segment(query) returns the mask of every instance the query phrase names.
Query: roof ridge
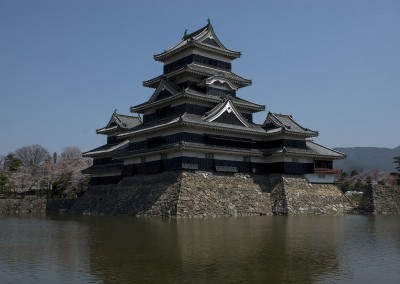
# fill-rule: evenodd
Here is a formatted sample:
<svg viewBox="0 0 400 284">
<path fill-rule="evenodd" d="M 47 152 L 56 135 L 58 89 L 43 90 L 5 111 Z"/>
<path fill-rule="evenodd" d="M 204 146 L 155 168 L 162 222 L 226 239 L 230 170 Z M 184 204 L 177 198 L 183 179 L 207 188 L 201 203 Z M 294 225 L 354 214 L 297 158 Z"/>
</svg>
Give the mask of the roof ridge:
<svg viewBox="0 0 400 284">
<path fill-rule="evenodd" d="M 201 28 L 195 31 L 188 34 L 187 35 L 187 30 L 186 28 L 185 33 L 183 37 L 182 36 L 182 40 L 186 40 L 194 37 L 198 35 L 202 32 L 206 30 L 211 28 L 212 26 L 209 19 L 208 18 L 208 22 L 206 26 L 204 26 Z"/>
</svg>

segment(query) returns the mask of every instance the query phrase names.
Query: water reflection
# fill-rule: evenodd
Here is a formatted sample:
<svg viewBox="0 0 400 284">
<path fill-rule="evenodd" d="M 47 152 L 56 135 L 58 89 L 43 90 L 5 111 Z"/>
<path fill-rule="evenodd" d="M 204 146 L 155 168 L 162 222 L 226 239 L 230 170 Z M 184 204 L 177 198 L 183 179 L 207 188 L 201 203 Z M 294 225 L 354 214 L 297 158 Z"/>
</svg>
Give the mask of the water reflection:
<svg viewBox="0 0 400 284">
<path fill-rule="evenodd" d="M 209 279 L 223 280 L 229 283 L 240 282 L 269 283 L 311 283 L 318 275 L 338 268 L 334 244 L 334 234 L 336 219 L 323 220 L 320 225 L 318 219 L 312 222 L 308 219 L 297 218 L 275 217 L 246 218 L 225 220 L 203 220 L 196 222 L 181 220 L 186 225 L 178 227 L 181 253 L 184 266 L 184 274 L 188 279 L 191 275 L 205 282 Z M 321 225 L 329 230 L 317 229 Z M 314 230 L 315 234 L 310 234 L 310 229 Z M 314 228 L 307 228 L 312 223 Z"/>
<path fill-rule="evenodd" d="M 168 220 L 160 219 L 143 219 L 128 217 L 57 216 L 46 218 L 20 218 L 8 217 L 0 218 L 0 283 L 69 283 L 73 282 L 88 283 L 295 283 L 396 283 L 400 277 L 400 216 L 314 216 L 292 217 L 264 217 Z"/>
<path fill-rule="evenodd" d="M 83 281 L 88 282 L 97 282 L 88 271 L 90 266 L 87 257 L 90 248 L 87 241 L 87 227 L 73 221 L 59 222 L 52 221 L 42 216 L 37 216 L 33 217 L 0 217 L 0 283 L 54 283 L 55 281 L 65 283 L 78 282 Z"/>
</svg>

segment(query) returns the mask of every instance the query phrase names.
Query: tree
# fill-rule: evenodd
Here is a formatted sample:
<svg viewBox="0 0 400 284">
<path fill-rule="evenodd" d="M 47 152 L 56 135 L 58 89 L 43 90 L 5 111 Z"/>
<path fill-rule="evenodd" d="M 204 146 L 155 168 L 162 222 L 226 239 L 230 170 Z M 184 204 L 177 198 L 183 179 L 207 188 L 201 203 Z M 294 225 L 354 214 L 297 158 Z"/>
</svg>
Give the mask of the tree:
<svg viewBox="0 0 400 284">
<path fill-rule="evenodd" d="M 365 186 L 362 182 L 360 178 L 359 178 L 354 185 L 354 190 L 359 191 L 364 191 Z"/>
<path fill-rule="evenodd" d="M 4 170 L 5 168 L 4 169 L 5 156 L 4 155 L 0 155 L 0 172 Z"/>
<path fill-rule="evenodd" d="M 64 148 L 58 160 L 56 165 L 57 177 L 53 185 L 53 194 L 67 196 L 71 197 L 80 196 L 86 189 L 88 181 L 88 177 L 82 176 L 81 170 L 85 169 L 91 165 L 91 159 L 83 158 L 81 151 L 78 147 L 73 146 L 69 146 Z"/>
<path fill-rule="evenodd" d="M 400 156 L 398 157 L 394 157 L 393 160 L 394 158 L 394 163 L 397 164 L 396 168 L 399 172 L 400 175 Z"/>
<path fill-rule="evenodd" d="M 398 178 L 397 182 L 399 186 L 400 184 L 400 156 L 398 157 L 394 157 L 394 163 L 398 164 L 397 165 L 396 168 L 398 171 Z"/>
<path fill-rule="evenodd" d="M 25 166 L 37 166 L 41 165 L 44 161 L 50 157 L 50 155 L 48 151 L 43 147 L 42 146 L 37 144 L 32 144 L 34 145 L 25 146 L 18 149 L 15 152 L 16 157 L 21 160 L 22 164 Z"/>
<path fill-rule="evenodd" d="M 352 170 L 350 176 L 353 177 L 359 174 L 360 173 L 356 170 Z"/>
<path fill-rule="evenodd" d="M 8 178 L 7 177 L 4 173 L 0 171 L 0 193 L 5 193 L 6 189 L 6 186 L 8 182 Z"/>
<path fill-rule="evenodd" d="M 61 159 L 65 162 L 74 163 L 78 163 L 82 158 L 82 153 L 79 147 L 73 146 L 66 146 L 68 147 L 64 147 L 62 152 L 61 155 Z"/>
<path fill-rule="evenodd" d="M 22 161 L 16 157 L 13 153 L 9 153 L 5 158 L 4 163 L 4 169 L 7 171 L 14 172 L 18 170 L 21 166 L 22 165 Z"/>
</svg>

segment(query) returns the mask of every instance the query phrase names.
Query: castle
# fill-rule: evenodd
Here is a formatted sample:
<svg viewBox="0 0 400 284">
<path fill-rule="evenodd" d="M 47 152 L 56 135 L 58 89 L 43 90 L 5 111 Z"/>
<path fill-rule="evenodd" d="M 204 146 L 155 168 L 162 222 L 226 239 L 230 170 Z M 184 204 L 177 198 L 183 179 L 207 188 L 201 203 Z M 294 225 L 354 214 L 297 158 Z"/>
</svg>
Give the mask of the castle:
<svg viewBox="0 0 400 284">
<path fill-rule="evenodd" d="M 153 89 L 153 93 L 145 103 L 130 107 L 130 112 L 138 114 L 133 116 L 122 115 L 114 112 L 106 126 L 97 130 L 98 134 L 107 135 L 107 144 L 84 153 L 84 156 L 93 158 L 93 165 L 82 172 L 91 175 L 90 186 L 119 184 L 124 178 L 175 171 L 202 172 L 217 174 L 246 174 L 263 176 L 274 175 L 290 175 L 305 178 L 309 184 L 333 184 L 335 174 L 341 172 L 333 168 L 333 160 L 346 158 L 344 154 L 316 143 L 311 139 L 318 136 L 318 132 L 302 126 L 290 115 L 269 112 L 261 125 L 253 120 L 253 114 L 265 110 L 265 106 L 243 99 L 239 95 L 240 89 L 252 85 L 250 80 L 232 72 L 232 62 L 242 54 L 226 48 L 218 38 L 209 20 L 207 25 L 192 33 L 185 32 L 181 40 L 175 46 L 154 56 L 155 60 L 163 63 L 163 74 L 143 82 L 144 86 Z"/>
</svg>

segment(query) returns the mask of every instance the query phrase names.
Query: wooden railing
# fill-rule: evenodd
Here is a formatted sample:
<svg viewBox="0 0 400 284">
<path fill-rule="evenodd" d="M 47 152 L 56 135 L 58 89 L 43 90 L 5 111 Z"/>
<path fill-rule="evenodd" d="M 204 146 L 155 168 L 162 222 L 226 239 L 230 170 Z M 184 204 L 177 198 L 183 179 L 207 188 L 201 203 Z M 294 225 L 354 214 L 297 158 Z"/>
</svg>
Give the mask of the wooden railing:
<svg viewBox="0 0 400 284">
<path fill-rule="evenodd" d="M 314 173 L 329 174 L 341 174 L 342 170 L 338 169 L 321 168 L 314 168 Z"/>
</svg>

